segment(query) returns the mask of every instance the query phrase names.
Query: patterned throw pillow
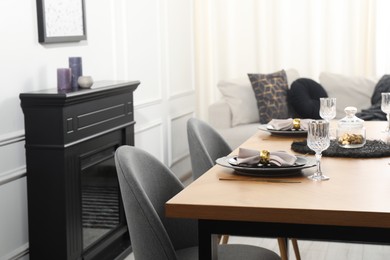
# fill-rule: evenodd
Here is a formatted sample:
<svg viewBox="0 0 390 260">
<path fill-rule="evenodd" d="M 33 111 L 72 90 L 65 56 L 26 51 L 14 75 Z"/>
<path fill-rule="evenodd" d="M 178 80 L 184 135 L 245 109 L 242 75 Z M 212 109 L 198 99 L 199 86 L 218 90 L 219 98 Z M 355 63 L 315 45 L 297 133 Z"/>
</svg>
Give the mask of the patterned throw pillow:
<svg viewBox="0 0 390 260">
<path fill-rule="evenodd" d="M 250 81 L 254 91 L 257 102 L 258 109 L 259 111 L 260 123 L 264 124 L 268 123 L 271 119 L 283 119 L 288 118 L 288 106 L 287 101 L 288 83 L 285 71 L 283 70 L 270 74 L 248 74 Z"/>
</svg>

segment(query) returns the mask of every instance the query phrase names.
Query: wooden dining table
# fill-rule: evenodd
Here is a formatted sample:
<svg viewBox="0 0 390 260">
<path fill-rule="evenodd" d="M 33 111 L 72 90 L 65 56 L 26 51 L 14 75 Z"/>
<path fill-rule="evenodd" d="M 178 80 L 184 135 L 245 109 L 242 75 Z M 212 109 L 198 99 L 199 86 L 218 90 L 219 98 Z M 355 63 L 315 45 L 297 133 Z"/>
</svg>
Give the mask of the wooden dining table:
<svg viewBox="0 0 390 260">
<path fill-rule="evenodd" d="M 390 244 L 390 157 L 367 158 L 322 157 L 322 172 L 331 178 L 326 181 L 312 181 L 306 177 L 315 171 L 315 167 L 306 168 L 294 175 L 271 177 L 237 175 L 234 169 L 217 165 L 213 167 L 166 203 L 166 217 L 197 219 L 199 232 L 199 259 L 217 259 L 217 234 L 224 234 L 263 237 L 286 237 L 309 240 L 344 241 L 362 243 Z M 294 140 L 304 140 L 305 137 L 295 136 L 278 136 L 259 130 L 239 147 L 250 149 L 276 151 L 283 150 L 295 155 L 290 146 Z M 368 140 L 387 140 L 388 134 L 383 132 L 387 122 L 365 122 Z M 314 155 L 300 154 L 310 162 L 314 159 Z M 230 155 L 238 155 L 237 147 Z M 332 122 L 331 127 L 335 130 L 336 124 Z"/>
</svg>

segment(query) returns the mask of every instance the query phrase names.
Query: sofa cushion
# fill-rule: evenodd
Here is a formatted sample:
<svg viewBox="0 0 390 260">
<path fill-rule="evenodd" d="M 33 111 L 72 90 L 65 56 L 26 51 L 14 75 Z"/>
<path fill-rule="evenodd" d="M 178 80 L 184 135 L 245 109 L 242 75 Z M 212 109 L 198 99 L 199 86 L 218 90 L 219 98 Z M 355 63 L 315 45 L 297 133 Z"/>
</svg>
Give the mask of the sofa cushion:
<svg viewBox="0 0 390 260">
<path fill-rule="evenodd" d="M 326 72 L 322 72 L 319 77 L 320 83 L 325 89 L 327 92 L 329 97 L 333 97 L 337 98 L 336 118 L 343 118 L 345 115 L 344 111 L 345 107 L 350 106 L 358 107 L 358 111 L 370 107 L 371 103 L 371 96 L 374 90 L 376 82 L 373 80 L 364 77 L 352 76 L 348 76 L 332 73 Z"/>
<path fill-rule="evenodd" d="M 320 97 L 328 97 L 327 93 L 323 87 L 318 83 L 312 79 L 304 78 L 300 78 L 293 82 L 289 91 L 288 96 L 288 101 L 296 113 L 296 116 L 300 118 L 305 118 L 320 119 L 319 111 L 320 107 Z"/>
<path fill-rule="evenodd" d="M 214 128 L 231 128 L 232 126 L 231 110 L 228 104 L 225 99 L 219 99 L 219 100 L 211 104 L 208 108 L 208 114 L 209 124 Z"/>
<path fill-rule="evenodd" d="M 244 124 L 257 123 L 260 121 L 258 112 L 257 103 L 252 86 L 248 77 L 239 78 L 228 80 L 223 80 L 219 82 L 217 86 L 221 93 L 223 98 L 229 106 L 231 111 L 231 126 L 243 125 Z M 289 88 L 292 82 L 299 78 L 299 74 L 297 70 L 293 69 L 287 69 L 286 73 L 289 85 Z"/>
<path fill-rule="evenodd" d="M 247 77 L 245 78 L 241 78 L 229 80 L 221 81 L 218 83 L 218 87 L 224 98 L 230 108 L 232 113 L 231 124 L 233 127 L 238 125 L 259 122 L 259 116 L 255 96 L 249 80 Z"/>
<path fill-rule="evenodd" d="M 246 141 L 246 140 L 259 130 L 259 124 L 258 122 L 256 123 L 241 125 L 235 127 L 220 129 L 216 129 L 226 141 L 229 145 L 230 147 L 235 148 L 236 148 Z"/>
<path fill-rule="evenodd" d="M 268 122 L 272 119 L 280 118 L 282 119 L 288 117 L 288 111 L 287 96 L 288 86 L 287 77 L 285 71 L 281 70 L 270 74 L 247 74 L 250 80 L 256 97 L 259 115 L 260 123 L 264 124 Z"/>
</svg>

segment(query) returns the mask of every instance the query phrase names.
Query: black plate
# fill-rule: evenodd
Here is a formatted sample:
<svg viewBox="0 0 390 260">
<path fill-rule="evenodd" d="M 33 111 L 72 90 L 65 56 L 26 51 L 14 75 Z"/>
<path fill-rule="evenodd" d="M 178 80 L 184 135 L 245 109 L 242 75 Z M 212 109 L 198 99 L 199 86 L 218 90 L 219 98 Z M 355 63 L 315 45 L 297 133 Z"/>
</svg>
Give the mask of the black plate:
<svg viewBox="0 0 390 260">
<path fill-rule="evenodd" d="M 248 175 L 252 176 L 271 177 L 275 177 L 295 175 L 299 174 L 301 169 L 309 168 L 315 166 L 315 161 L 310 161 L 306 158 L 297 155 L 297 162 L 292 166 L 285 167 L 271 166 L 256 165 L 244 166 L 239 166 L 233 165 L 228 161 L 235 160 L 236 156 L 228 156 L 226 157 L 222 157 L 216 160 L 216 163 L 221 166 L 234 169 L 238 174 Z"/>
<path fill-rule="evenodd" d="M 267 125 L 262 125 L 258 127 L 260 130 L 268 132 L 272 134 L 273 135 L 290 136 L 307 136 L 307 131 L 305 130 L 292 130 L 294 129 L 288 130 L 276 130 L 271 127 L 273 126 Z"/>
</svg>

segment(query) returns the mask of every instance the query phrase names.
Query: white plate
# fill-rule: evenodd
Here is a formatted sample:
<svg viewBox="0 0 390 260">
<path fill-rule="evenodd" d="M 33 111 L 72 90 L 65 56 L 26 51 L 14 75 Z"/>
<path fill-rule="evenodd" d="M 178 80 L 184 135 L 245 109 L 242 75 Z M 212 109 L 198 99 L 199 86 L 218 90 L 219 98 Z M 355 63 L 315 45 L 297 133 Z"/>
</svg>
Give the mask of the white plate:
<svg viewBox="0 0 390 260">
<path fill-rule="evenodd" d="M 266 177 L 275 177 L 284 176 L 295 175 L 299 174 L 302 169 L 313 167 L 316 165 L 314 161 L 310 161 L 306 158 L 297 155 L 297 162 L 292 166 L 285 167 L 271 166 L 256 165 L 242 166 L 232 165 L 229 161 L 233 163 L 237 156 L 225 156 L 227 157 L 222 157 L 216 160 L 216 163 L 221 166 L 234 169 L 236 173 L 246 175 Z"/>
<path fill-rule="evenodd" d="M 274 135 L 292 136 L 305 136 L 307 135 L 307 131 L 305 130 L 292 130 L 294 129 L 288 130 L 278 130 L 274 129 L 271 125 L 260 125 L 258 128 L 263 131 L 266 131 Z"/>
</svg>

